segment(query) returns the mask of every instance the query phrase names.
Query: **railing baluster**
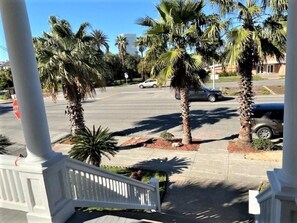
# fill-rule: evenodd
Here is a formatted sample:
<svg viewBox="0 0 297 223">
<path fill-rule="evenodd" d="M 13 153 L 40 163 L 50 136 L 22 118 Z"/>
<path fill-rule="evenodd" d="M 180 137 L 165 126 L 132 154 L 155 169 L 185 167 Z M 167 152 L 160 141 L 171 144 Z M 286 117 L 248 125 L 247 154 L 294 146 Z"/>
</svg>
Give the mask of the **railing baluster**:
<svg viewBox="0 0 297 223">
<path fill-rule="evenodd" d="M 83 164 L 77 161 L 68 161 L 66 165 L 68 169 L 67 171 L 70 179 L 71 188 L 73 188 L 73 192 L 77 190 L 76 201 L 85 203 L 89 201 L 98 202 L 99 205 L 105 204 L 109 207 L 119 207 L 118 204 L 122 204 L 123 208 L 128 207 L 138 207 L 140 209 L 145 209 L 150 208 L 155 209 L 155 198 L 157 197 L 155 194 L 154 186 L 142 183 L 129 178 L 117 175 L 101 169 Z M 91 204 L 96 206 L 96 203 Z"/>
<path fill-rule="evenodd" d="M 14 179 L 16 186 L 17 191 L 19 199 L 20 204 L 21 203 L 25 203 L 25 198 L 24 193 L 21 182 L 19 173 L 15 171 L 14 172 Z"/>
<path fill-rule="evenodd" d="M 5 192 L 7 198 L 5 198 L 9 201 L 12 201 L 12 196 L 8 181 L 9 181 L 8 177 L 7 176 L 7 170 L 3 169 L 2 168 L 2 173 L 4 186 Z"/>
<path fill-rule="evenodd" d="M 8 182 L 7 182 L 9 186 L 9 189 L 11 192 L 12 201 L 17 202 L 19 201 L 18 195 L 16 187 L 16 182 L 14 181 L 13 172 L 12 170 L 7 170 L 7 174 Z"/>
<path fill-rule="evenodd" d="M 0 180 L 1 178 L 0 183 L 0 191 L 1 199 L 3 200 L 7 200 L 7 198 L 4 186 L 4 177 L 2 173 L 2 169 L 0 172 Z"/>
</svg>

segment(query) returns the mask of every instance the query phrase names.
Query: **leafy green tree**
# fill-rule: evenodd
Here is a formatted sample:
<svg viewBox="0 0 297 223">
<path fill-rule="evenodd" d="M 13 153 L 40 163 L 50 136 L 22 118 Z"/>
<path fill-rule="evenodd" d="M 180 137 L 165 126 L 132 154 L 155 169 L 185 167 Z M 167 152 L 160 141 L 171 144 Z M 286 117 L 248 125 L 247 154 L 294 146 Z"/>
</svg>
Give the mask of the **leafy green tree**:
<svg viewBox="0 0 297 223">
<path fill-rule="evenodd" d="M 117 54 L 107 53 L 109 54 L 105 54 L 104 58 L 105 62 L 107 65 L 106 80 L 107 84 L 113 84 L 115 80 L 121 80 L 125 77 L 123 77 L 123 73 L 121 59 L 118 54 Z"/>
<path fill-rule="evenodd" d="M 102 157 L 103 155 L 110 159 L 109 155 L 114 156 L 118 151 L 117 142 L 107 128 L 102 130 L 101 125 L 97 130 L 93 124 L 93 129 L 86 128 L 79 131 L 76 136 L 73 137 L 72 140 L 75 144 L 69 152 L 70 157 L 99 167 L 101 163 Z"/>
<path fill-rule="evenodd" d="M 149 17 L 143 18 L 137 21 L 138 24 L 148 27 L 146 33 L 148 40 L 148 44 L 149 48 L 146 55 L 147 57 L 157 61 L 152 72 L 158 76 L 158 79 L 164 84 L 170 77 L 171 83 L 171 87 L 179 91 L 181 100 L 180 99 L 181 112 L 183 127 L 183 131 L 182 144 L 188 144 L 192 142 L 192 138 L 190 124 L 190 118 L 189 100 L 188 96 L 190 87 L 199 87 L 200 81 L 199 74 L 203 66 L 204 56 L 201 52 L 192 53 L 199 40 L 206 40 L 210 42 L 215 42 L 215 37 L 211 36 L 211 33 L 206 32 L 207 21 L 203 9 L 204 5 L 203 1 L 183 0 L 163 0 L 156 6 L 160 19 L 157 21 Z"/>
<path fill-rule="evenodd" d="M 77 32 L 73 32 L 69 23 L 63 19 L 61 20 L 53 16 L 49 18 L 50 30 L 48 33 L 44 32 L 42 36 L 34 39 L 34 43 L 36 51 L 39 72 L 41 76 L 41 80 L 43 87 L 51 93 L 54 100 L 55 100 L 58 92 L 58 87 L 61 82 L 62 86 L 63 94 L 67 102 L 67 106 L 65 112 L 69 117 L 71 125 L 71 131 L 74 136 L 77 132 L 77 131 L 85 127 L 84 120 L 82 102 L 88 96 L 92 97 L 95 93 L 95 86 L 104 87 L 105 83 L 103 76 L 105 70 L 105 66 L 102 53 L 99 48 L 99 44 L 97 39 L 87 33 L 88 23 L 81 24 Z"/>
<path fill-rule="evenodd" d="M 225 0 L 211 0 L 218 5 L 222 13 L 231 13 L 237 15 L 236 26 L 234 25 L 226 34 L 226 51 L 224 56 L 226 63 L 236 64 L 240 75 L 241 76 L 239 85 L 240 89 L 240 109 L 240 121 L 239 142 L 245 144 L 251 143 L 251 120 L 253 99 L 252 82 L 252 70 L 255 65 L 264 61 L 265 61 L 268 56 L 275 56 L 278 60 L 282 59 L 285 51 L 286 39 L 285 16 L 275 15 L 267 16 L 265 8 L 258 4 L 258 1 L 252 0 L 239 1 Z"/>
<path fill-rule="evenodd" d="M 138 75 L 138 73 L 137 66 L 141 59 L 139 55 L 133 55 L 127 54 L 126 57 L 124 65 L 125 64 L 126 71 L 129 75 L 130 80 L 132 81 L 132 78 Z"/>
<path fill-rule="evenodd" d="M 7 88 L 13 86 L 12 77 L 11 69 L 0 69 L 0 90 L 6 89 Z"/>
</svg>

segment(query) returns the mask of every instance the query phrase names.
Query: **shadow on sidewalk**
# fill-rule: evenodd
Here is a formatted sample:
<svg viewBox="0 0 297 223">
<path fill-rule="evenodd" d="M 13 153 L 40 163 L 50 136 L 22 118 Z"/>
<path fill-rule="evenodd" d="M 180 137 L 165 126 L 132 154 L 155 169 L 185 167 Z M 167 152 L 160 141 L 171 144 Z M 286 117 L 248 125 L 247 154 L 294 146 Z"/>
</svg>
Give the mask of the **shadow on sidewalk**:
<svg viewBox="0 0 297 223">
<path fill-rule="evenodd" d="M 151 117 L 142 121 L 136 122 L 134 127 L 120 131 L 114 133 L 115 136 L 124 136 L 144 131 L 149 131 L 152 133 L 156 134 L 181 125 L 181 113 L 174 113 L 172 114 L 160 115 Z M 210 124 L 211 125 L 216 123 L 224 119 L 229 119 L 233 117 L 238 116 L 236 109 L 232 109 L 224 107 L 225 108 L 218 108 L 211 110 L 195 110 L 191 111 L 190 119 L 191 125 L 192 130 L 199 128 L 206 124 Z"/>
<path fill-rule="evenodd" d="M 1 104 L 0 105 L 0 115 L 10 112 L 13 110 L 12 105 L 11 103 L 3 103 Z M 3 106 L 3 104 L 11 104 L 8 106 Z"/>
<path fill-rule="evenodd" d="M 217 139 L 211 139 L 201 140 L 200 139 L 199 144 L 209 143 L 210 142 L 221 141 L 228 140 L 232 140 L 236 138 L 238 138 L 239 135 L 237 134 L 232 134 L 232 135 Z"/>
<path fill-rule="evenodd" d="M 193 180 L 180 183 L 180 182 L 172 184 L 166 195 L 163 207 L 164 212 L 170 214 L 187 217 L 198 222 L 209 223 L 249 222 L 251 217 L 248 213 L 248 190 L 255 187 L 251 185 L 245 185 L 245 186 L 233 184 L 226 182 L 214 182 L 203 180 Z"/>
<path fill-rule="evenodd" d="M 168 175 L 169 176 L 173 174 L 181 173 L 186 169 L 187 169 L 190 164 L 190 162 L 188 159 L 184 158 L 179 158 L 175 156 L 171 159 L 165 158 L 159 158 L 150 160 L 142 161 L 138 163 L 133 166 L 135 168 L 148 168 L 152 170 L 158 170 L 166 172 Z"/>
<path fill-rule="evenodd" d="M 253 187 L 251 185 L 241 186 L 236 185 L 225 182 L 214 182 L 202 180 L 196 181 L 192 180 L 181 183 L 175 183 L 170 186 L 169 192 L 166 196 L 164 204 L 162 206 L 162 213 L 148 213 L 140 211 L 122 210 L 109 211 L 91 212 L 82 213 L 82 211 L 78 211 L 76 214 L 79 220 L 70 222 L 82 222 L 93 219 L 93 221 L 99 222 L 105 216 L 115 216 L 135 219 L 134 223 L 154 221 L 168 223 L 240 223 L 238 222 L 245 223 L 253 222 L 253 217 L 248 214 L 248 190 Z"/>
</svg>

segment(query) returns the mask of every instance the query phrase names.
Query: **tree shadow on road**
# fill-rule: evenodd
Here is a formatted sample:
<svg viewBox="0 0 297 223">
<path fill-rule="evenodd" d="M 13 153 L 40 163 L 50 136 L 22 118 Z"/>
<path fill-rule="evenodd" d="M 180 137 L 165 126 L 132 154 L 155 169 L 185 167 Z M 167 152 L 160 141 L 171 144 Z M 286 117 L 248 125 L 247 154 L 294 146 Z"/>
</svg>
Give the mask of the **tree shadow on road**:
<svg viewBox="0 0 297 223">
<path fill-rule="evenodd" d="M 11 112 L 13 110 L 12 105 L 11 103 L 1 103 L 4 104 L 11 104 L 11 106 L 4 106 L 0 104 L 0 115 L 2 115 L 6 113 Z"/>
<path fill-rule="evenodd" d="M 123 136 L 133 134 L 144 131 L 149 131 L 152 133 L 159 133 L 164 131 L 181 125 L 182 122 L 180 113 L 174 113 L 172 114 L 160 115 L 149 118 L 135 123 L 135 125 L 131 128 L 120 131 L 114 133 L 114 135 Z M 229 119 L 233 117 L 238 116 L 236 109 L 232 109 L 224 107 L 222 108 L 218 108 L 211 110 L 195 110 L 191 111 L 190 121 L 192 130 L 199 128 L 206 124 L 210 124 L 211 125 L 216 123 L 223 119 Z"/>
<path fill-rule="evenodd" d="M 135 168 L 146 168 L 152 170 L 158 170 L 166 172 L 169 176 L 173 174 L 181 173 L 186 169 L 187 169 L 190 164 L 190 160 L 189 160 L 185 158 L 179 158 L 176 156 L 170 159 L 166 158 L 159 158 L 143 161 L 142 161 L 138 163 L 133 166 Z"/>
</svg>

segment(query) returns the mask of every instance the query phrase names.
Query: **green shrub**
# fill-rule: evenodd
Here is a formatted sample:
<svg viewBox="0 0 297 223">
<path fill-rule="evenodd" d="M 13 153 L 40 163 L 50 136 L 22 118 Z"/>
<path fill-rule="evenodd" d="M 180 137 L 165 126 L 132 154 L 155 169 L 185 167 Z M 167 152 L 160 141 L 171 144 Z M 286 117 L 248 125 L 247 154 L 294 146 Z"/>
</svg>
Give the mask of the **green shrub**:
<svg viewBox="0 0 297 223">
<path fill-rule="evenodd" d="M 222 71 L 224 72 L 220 72 L 219 75 L 221 77 L 227 77 L 234 76 L 238 76 L 238 73 L 234 71 L 226 72 L 228 71 Z"/>
<path fill-rule="evenodd" d="M 102 156 L 103 155 L 110 159 L 109 155 L 114 156 L 118 151 L 117 143 L 111 132 L 109 132 L 108 128 L 102 130 L 101 126 L 96 130 L 94 124 L 92 131 L 87 127 L 76 134 L 72 139 L 72 141 L 74 144 L 73 148 L 69 152 L 70 157 L 99 167 L 101 162 Z"/>
<path fill-rule="evenodd" d="M 272 150 L 274 148 L 274 144 L 271 140 L 267 139 L 257 138 L 258 139 L 254 139 L 252 143 L 252 146 L 258 150 Z"/>
<path fill-rule="evenodd" d="M 163 131 L 160 135 L 160 137 L 166 140 L 169 140 L 173 138 L 175 136 L 169 132 L 165 131 Z"/>
</svg>

